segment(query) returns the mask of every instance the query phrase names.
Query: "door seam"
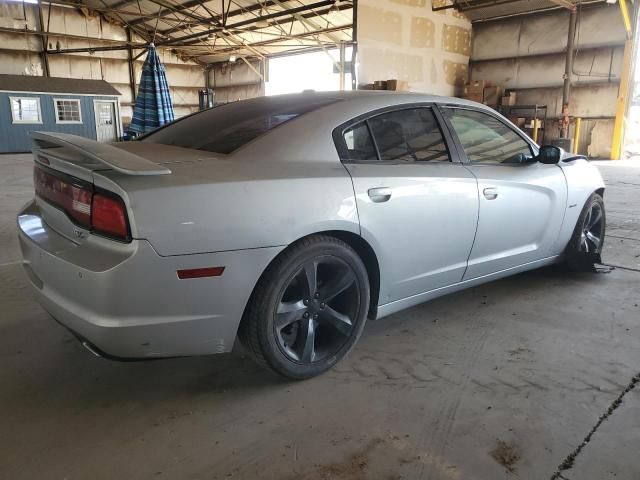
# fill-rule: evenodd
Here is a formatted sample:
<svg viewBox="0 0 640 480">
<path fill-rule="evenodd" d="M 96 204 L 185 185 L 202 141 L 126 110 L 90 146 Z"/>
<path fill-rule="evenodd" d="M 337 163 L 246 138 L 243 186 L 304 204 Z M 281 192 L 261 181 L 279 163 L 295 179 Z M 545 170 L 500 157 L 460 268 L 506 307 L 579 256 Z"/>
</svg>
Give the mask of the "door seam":
<svg viewBox="0 0 640 480">
<path fill-rule="evenodd" d="M 472 244 L 468 254 L 465 269 L 461 278 L 459 282 L 463 282 L 469 267 L 469 263 L 477 237 L 478 229 L 479 231 L 480 207 L 480 203 L 481 201 L 480 196 L 479 183 L 478 178 L 471 169 L 469 169 L 466 164 L 462 164 L 463 168 L 464 168 L 472 175 L 476 182 L 477 206 L 477 213 L 476 226 L 475 230 Z"/>
</svg>

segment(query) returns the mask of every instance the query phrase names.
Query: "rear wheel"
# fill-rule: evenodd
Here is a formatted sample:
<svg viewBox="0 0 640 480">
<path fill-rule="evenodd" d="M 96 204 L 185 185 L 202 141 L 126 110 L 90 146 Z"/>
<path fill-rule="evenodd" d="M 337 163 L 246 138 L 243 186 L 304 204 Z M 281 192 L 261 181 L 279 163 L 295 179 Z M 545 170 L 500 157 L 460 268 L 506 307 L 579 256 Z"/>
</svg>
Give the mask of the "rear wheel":
<svg viewBox="0 0 640 480">
<path fill-rule="evenodd" d="M 307 238 L 295 244 L 278 257 L 261 278 L 251 298 L 241 325 L 240 338 L 259 363 L 286 377 L 293 379 L 305 379 L 322 373 L 331 368 L 350 351 L 363 330 L 369 307 L 369 285 L 366 268 L 357 253 L 346 243 L 333 237 L 319 235 Z"/>
<path fill-rule="evenodd" d="M 606 227 L 606 218 L 604 202 L 603 198 L 599 194 L 595 193 L 590 196 L 583 209 L 577 223 L 572 237 L 566 250 L 567 264 L 572 270 L 579 270 L 592 269 L 595 263 L 600 263 L 602 250 L 604 244 Z"/>
</svg>

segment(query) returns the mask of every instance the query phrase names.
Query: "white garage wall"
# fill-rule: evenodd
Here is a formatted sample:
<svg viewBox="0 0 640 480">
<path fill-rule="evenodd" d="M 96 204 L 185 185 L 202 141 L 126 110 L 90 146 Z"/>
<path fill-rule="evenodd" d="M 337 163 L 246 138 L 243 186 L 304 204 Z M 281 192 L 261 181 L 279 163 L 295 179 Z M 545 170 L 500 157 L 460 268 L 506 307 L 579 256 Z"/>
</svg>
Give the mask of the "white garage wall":
<svg viewBox="0 0 640 480">
<path fill-rule="evenodd" d="M 471 24 L 465 16 L 452 9 L 432 12 L 432 0 L 359 0 L 357 14 L 357 33 L 359 64 L 358 81 L 362 84 L 372 83 L 377 80 L 398 79 L 408 81 L 411 91 L 450 95 L 459 94 L 468 78 L 468 62 L 471 51 Z M 434 0 L 435 5 L 444 4 L 444 1 Z"/>
</svg>

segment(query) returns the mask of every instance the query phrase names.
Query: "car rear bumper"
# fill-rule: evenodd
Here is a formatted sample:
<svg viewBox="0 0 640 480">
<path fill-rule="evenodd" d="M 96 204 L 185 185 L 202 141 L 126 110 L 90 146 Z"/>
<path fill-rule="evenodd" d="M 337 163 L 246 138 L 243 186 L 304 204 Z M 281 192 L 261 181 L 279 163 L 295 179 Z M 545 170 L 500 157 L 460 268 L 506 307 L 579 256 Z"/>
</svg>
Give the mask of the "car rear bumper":
<svg viewBox="0 0 640 480">
<path fill-rule="evenodd" d="M 86 342 L 87 346 L 108 356 L 130 359 L 196 355 L 226 352 L 232 349 L 240 319 L 255 283 L 264 269 L 282 248 L 278 247 L 249 250 L 163 257 L 158 254 L 147 240 L 134 240 L 126 245 L 90 235 L 83 241 L 67 238 L 46 225 L 36 202 L 30 202 L 18 215 L 19 237 L 25 271 L 38 301 L 52 316 Z M 223 276 L 180 280 L 176 270 L 224 266 Z"/>
</svg>

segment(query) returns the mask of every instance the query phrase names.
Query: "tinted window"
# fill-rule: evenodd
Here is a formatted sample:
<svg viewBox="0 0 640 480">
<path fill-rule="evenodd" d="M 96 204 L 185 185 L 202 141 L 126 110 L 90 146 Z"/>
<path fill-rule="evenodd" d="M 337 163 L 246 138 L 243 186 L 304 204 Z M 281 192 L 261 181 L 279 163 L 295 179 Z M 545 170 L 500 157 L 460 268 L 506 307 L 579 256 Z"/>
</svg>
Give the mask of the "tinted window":
<svg viewBox="0 0 640 480">
<path fill-rule="evenodd" d="M 158 130 L 142 138 L 141 141 L 196 149 L 226 154 L 230 153 L 279 125 L 309 112 L 338 101 L 333 98 L 317 97 L 313 95 L 303 96 L 264 97 L 259 99 L 231 103 L 191 115 Z"/>
<path fill-rule="evenodd" d="M 428 108 L 418 108 L 390 112 L 376 116 L 368 120 L 382 160 L 419 161 L 449 161 L 449 154 L 444 140 L 432 110 Z"/>
<path fill-rule="evenodd" d="M 446 113 L 461 143 L 470 162 L 475 163 L 525 163 L 533 157 L 532 151 L 528 143 L 512 129 L 493 116 L 481 112 L 459 109 L 447 109 Z"/>
<path fill-rule="evenodd" d="M 345 143 L 347 156 L 346 160 L 377 160 L 377 154 L 367 125 L 363 122 L 355 125 L 349 128 L 344 132 L 343 137 Z"/>
</svg>

